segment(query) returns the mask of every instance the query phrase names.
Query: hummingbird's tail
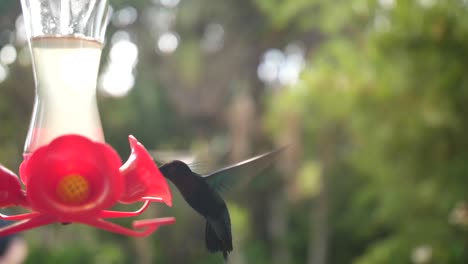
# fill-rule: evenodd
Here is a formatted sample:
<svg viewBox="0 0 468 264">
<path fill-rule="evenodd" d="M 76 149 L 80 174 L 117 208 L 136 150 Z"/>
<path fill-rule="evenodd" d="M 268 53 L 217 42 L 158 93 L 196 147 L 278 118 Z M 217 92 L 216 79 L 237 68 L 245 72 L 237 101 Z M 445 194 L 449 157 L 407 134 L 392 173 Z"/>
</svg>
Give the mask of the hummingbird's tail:
<svg viewBox="0 0 468 264">
<path fill-rule="evenodd" d="M 215 219 L 218 221 L 212 221 L 208 220 L 206 224 L 205 236 L 206 242 L 206 246 L 209 251 L 212 252 L 222 251 L 224 259 L 227 260 L 229 253 L 233 250 L 231 229 L 230 218 L 227 209 L 223 215 L 222 215 L 221 219 Z"/>
</svg>

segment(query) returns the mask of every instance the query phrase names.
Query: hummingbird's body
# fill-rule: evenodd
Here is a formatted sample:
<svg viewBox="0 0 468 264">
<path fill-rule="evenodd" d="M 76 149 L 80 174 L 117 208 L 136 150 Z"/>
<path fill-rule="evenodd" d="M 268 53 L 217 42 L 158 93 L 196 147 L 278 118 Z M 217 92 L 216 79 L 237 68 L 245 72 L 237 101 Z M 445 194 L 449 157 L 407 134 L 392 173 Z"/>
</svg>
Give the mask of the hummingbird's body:
<svg viewBox="0 0 468 264">
<path fill-rule="evenodd" d="M 207 249 L 212 252 L 222 251 L 225 260 L 229 252 L 233 250 L 230 217 L 226 204 L 219 194 L 214 190 L 210 186 L 205 180 L 205 178 L 195 173 L 184 163 L 180 161 L 173 161 L 160 167 L 162 174 L 174 183 L 188 204 L 207 220 L 206 226 L 205 235 Z"/>
<path fill-rule="evenodd" d="M 188 165 L 181 161 L 177 160 L 167 163 L 159 167 L 161 173 L 175 185 L 186 201 L 191 207 L 206 219 L 205 239 L 207 249 L 211 252 L 216 252 L 221 251 L 226 260 L 228 255 L 233 250 L 230 218 L 227 206 L 219 193 L 248 180 L 252 177 L 256 175 L 271 164 L 281 149 L 275 151 L 269 152 L 252 158 L 203 176 L 192 171 Z"/>
</svg>

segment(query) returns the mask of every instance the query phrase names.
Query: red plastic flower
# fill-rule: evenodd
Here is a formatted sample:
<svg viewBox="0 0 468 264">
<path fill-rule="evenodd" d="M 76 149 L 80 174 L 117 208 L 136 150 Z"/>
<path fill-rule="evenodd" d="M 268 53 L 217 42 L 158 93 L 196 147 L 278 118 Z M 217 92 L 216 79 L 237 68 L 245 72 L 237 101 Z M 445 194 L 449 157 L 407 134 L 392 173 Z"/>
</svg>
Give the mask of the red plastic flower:
<svg viewBox="0 0 468 264">
<path fill-rule="evenodd" d="M 161 225 L 175 223 L 174 217 L 134 221 L 134 229 L 129 229 L 104 220 L 106 218 L 132 217 L 140 214 L 145 211 L 151 201 L 162 202 L 172 206 L 172 196 L 166 181 L 143 145 L 132 136 L 129 137 L 132 152 L 127 162 L 122 167 L 122 161 L 113 148 L 106 144 L 94 142 L 82 136 L 76 135 L 65 135 L 56 139 L 49 144 L 38 149 L 26 160 L 22 164 L 20 168 L 21 180 L 26 187 L 23 191 L 17 176 L 13 173 L 0 165 L 0 207 L 15 206 L 20 206 L 32 209 L 31 213 L 12 216 L 0 215 L 0 218 L 7 220 L 20 220 L 16 224 L 0 229 L 0 236 L 2 236 L 55 222 L 76 222 L 86 224 L 114 232 L 132 236 L 143 236 L 151 234 Z M 125 203 L 132 203 L 140 201 L 144 202 L 143 206 L 137 211 L 133 212 L 109 211 L 108 209 L 120 202 Z"/>
</svg>

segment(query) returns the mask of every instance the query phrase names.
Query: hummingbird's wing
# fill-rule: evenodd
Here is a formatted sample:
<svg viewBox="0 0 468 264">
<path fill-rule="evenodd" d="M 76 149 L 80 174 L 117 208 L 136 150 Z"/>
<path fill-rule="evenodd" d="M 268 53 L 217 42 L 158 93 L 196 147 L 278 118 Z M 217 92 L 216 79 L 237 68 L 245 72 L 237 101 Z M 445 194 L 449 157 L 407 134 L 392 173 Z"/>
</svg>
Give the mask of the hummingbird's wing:
<svg viewBox="0 0 468 264">
<path fill-rule="evenodd" d="M 190 169 L 198 174 L 202 175 L 212 173 L 214 166 L 211 161 L 205 161 L 200 159 L 200 155 L 195 154 L 187 150 L 168 151 L 166 150 L 154 150 L 149 152 L 150 153 L 155 163 L 159 166 L 170 162 L 175 160 L 179 160 L 183 162 L 188 165 Z"/>
<path fill-rule="evenodd" d="M 223 168 L 208 175 L 205 175 L 204 178 L 208 184 L 217 192 L 222 192 L 227 190 L 231 187 L 235 186 L 239 184 L 243 181 L 246 181 L 258 174 L 265 169 L 271 165 L 277 156 L 284 148 L 283 146 L 282 148 L 269 152 L 265 153 L 243 161 L 233 165 Z"/>
<path fill-rule="evenodd" d="M 157 165 L 161 165 L 169 162 L 175 160 L 180 160 L 187 164 L 190 164 L 194 162 L 196 158 L 197 157 L 188 151 L 184 150 L 175 151 L 159 150 L 152 150 L 154 151 L 150 151 L 150 153 Z"/>
</svg>

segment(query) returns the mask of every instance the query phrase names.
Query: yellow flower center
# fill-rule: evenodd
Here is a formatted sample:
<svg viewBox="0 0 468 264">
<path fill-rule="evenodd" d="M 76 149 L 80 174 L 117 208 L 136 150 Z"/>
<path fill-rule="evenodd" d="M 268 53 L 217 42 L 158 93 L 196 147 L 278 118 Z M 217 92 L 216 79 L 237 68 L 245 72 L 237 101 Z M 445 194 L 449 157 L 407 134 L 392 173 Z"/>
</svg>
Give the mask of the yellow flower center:
<svg viewBox="0 0 468 264">
<path fill-rule="evenodd" d="M 77 204 L 82 202 L 88 198 L 89 194 L 89 184 L 87 180 L 82 176 L 78 174 L 72 174 L 66 176 L 61 179 L 57 187 L 57 194 L 60 199 L 65 203 L 72 204 Z"/>
</svg>

